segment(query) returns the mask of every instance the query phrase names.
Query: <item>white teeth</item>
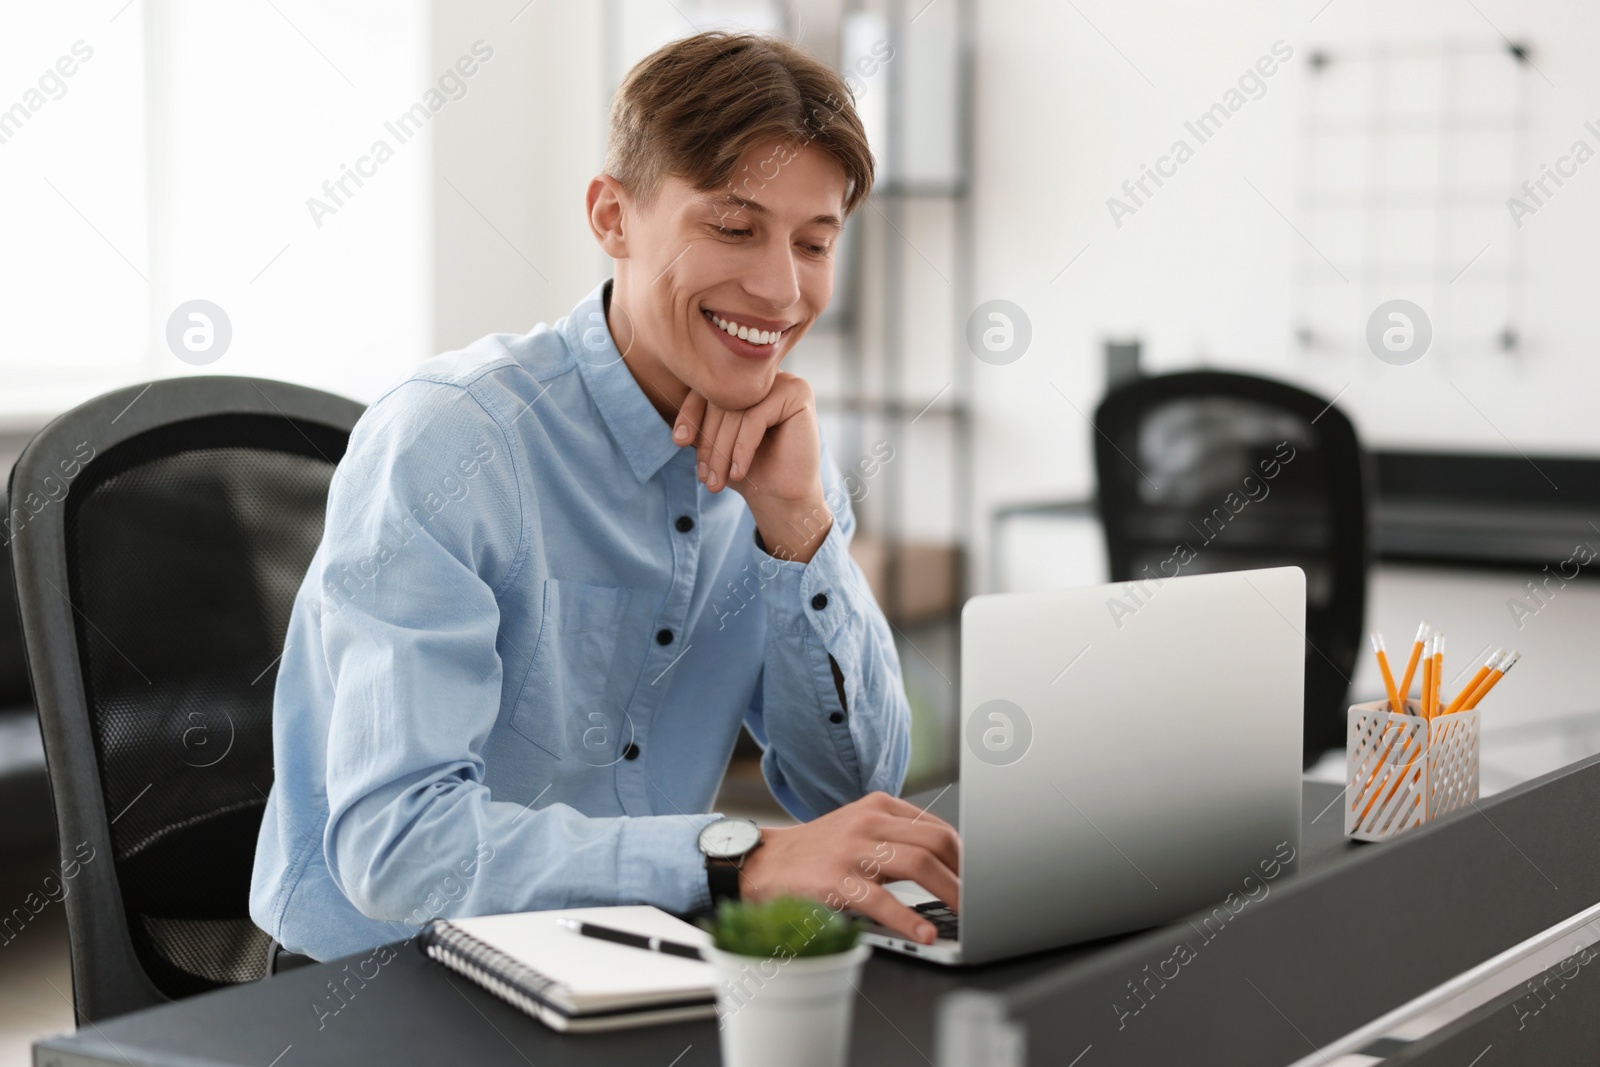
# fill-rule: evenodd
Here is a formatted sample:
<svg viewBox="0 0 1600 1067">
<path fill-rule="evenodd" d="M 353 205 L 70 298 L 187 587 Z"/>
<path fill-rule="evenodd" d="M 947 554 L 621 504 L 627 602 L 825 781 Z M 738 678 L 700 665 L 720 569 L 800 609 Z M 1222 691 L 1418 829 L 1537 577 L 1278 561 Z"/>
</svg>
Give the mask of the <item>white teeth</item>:
<svg viewBox="0 0 1600 1067">
<path fill-rule="evenodd" d="M 765 331 L 755 329 L 726 320 L 708 312 L 707 315 L 717 327 L 732 335 L 753 344 L 764 345 L 776 343 L 782 336 L 782 331 Z"/>
</svg>

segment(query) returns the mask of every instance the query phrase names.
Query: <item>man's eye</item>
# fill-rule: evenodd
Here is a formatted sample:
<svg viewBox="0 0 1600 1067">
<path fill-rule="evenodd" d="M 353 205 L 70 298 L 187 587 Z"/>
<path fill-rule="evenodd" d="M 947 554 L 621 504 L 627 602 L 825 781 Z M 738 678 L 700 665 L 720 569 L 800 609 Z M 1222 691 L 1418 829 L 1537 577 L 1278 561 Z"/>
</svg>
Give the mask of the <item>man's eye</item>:
<svg viewBox="0 0 1600 1067">
<path fill-rule="evenodd" d="M 830 250 L 829 246 L 807 245 L 806 248 L 808 252 L 819 256 L 827 254 Z"/>
<path fill-rule="evenodd" d="M 748 229 L 732 229 L 719 226 L 714 227 L 716 232 L 724 236 L 732 237 L 749 235 L 752 232 Z"/>
</svg>

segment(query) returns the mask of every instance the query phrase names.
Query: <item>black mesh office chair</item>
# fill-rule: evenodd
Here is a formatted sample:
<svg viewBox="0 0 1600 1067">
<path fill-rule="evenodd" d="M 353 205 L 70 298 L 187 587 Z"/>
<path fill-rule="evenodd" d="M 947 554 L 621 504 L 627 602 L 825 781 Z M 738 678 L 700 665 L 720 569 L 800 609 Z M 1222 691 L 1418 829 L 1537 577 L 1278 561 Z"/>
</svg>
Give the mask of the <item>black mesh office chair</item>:
<svg viewBox="0 0 1600 1067">
<path fill-rule="evenodd" d="M 1107 393 L 1095 415 L 1099 505 L 1113 582 L 1159 575 L 1179 544 L 1188 545 L 1195 557 L 1179 569 L 1187 574 L 1298 564 L 1307 576 L 1304 755 L 1307 765 L 1344 740 L 1347 690 L 1361 646 L 1368 561 L 1368 462 L 1349 420 L 1325 399 L 1277 381 L 1224 372 L 1193 372 L 1133 380 Z"/>
<path fill-rule="evenodd" d="M 183 377 L 118 390 L 83 404 L 50 423 L 29 444 L 10 475 L 11 499 L 44 502 L 11 537 L 26 652 L 43 734 L 62 863 L 71 876 L 65 900 L 77 1012 L 90 1021 L 263 976 L 270 938 L 250 920 L 247 905 L 254 846 L 272 774 L 271 719 L 273 690 L 292 600 L 321 536 L 328 485 L 362 407 L 347 399 L 284 383 L 236 377 Z"/>
</svg>

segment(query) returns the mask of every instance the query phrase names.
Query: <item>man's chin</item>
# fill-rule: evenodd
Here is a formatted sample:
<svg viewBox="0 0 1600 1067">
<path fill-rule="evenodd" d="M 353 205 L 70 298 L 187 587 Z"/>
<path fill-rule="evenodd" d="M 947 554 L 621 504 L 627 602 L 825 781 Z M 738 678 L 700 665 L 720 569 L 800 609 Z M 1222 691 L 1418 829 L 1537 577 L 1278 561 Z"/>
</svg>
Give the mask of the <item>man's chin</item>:
<svg viewBox="0 0 1600 1067">
<path fill-rule="evenodd" d="M 755 405 L 765 398 L 771 390 L 773 384 L 768 381 L 740 382 L 732 383 L 724 381 L 717 381 L 697 389 L 707 400 L 711 404 L 726 411 L 740 411 Z"/>
</svg>

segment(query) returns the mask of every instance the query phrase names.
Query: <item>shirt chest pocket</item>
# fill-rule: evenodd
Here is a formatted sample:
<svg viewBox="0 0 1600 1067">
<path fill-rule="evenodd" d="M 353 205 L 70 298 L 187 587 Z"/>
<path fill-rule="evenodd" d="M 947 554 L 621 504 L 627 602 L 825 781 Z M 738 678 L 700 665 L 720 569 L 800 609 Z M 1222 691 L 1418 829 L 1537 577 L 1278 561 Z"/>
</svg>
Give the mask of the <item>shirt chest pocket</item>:
<svg viewBox="0 0 1600 1067">
<path fill-rule="evenodd" d="M 585 715 L 595 708 L 615 703 L 607 698 L 628 591 L 624 589 L 551 578 L 544 581 L 543 610 L 534 652 L 510 721 L 510 727 L 559 760 L 571 750 L 572 736 L 585 729 Z"/>
</svg>

